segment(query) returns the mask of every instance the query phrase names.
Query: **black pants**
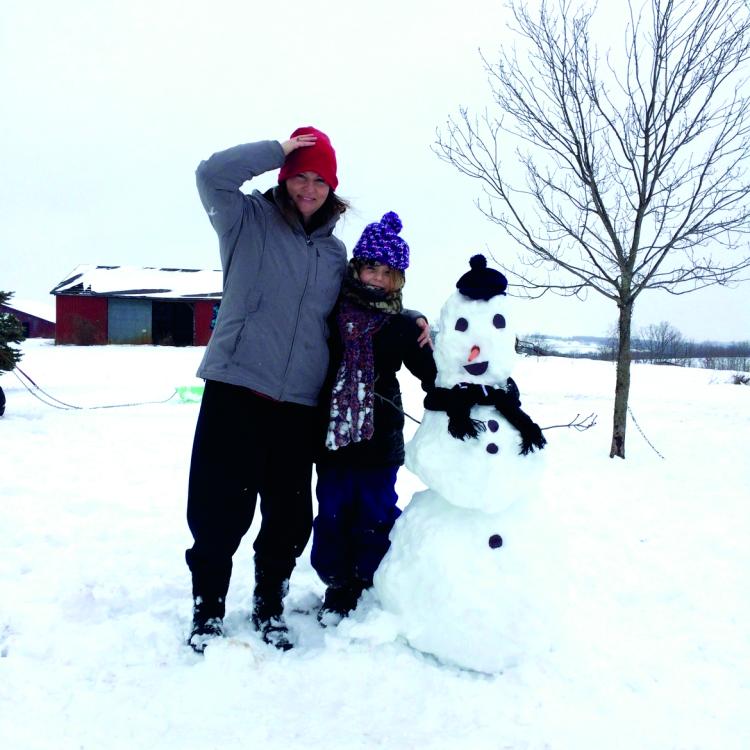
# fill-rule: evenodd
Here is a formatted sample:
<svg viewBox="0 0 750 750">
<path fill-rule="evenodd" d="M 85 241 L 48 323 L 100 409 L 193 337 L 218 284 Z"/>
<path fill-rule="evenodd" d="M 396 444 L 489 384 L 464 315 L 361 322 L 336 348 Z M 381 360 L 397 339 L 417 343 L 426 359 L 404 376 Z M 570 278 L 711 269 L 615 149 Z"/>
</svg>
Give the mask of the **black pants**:
<svg viewBox="0 0 750 750">
<path fill-rule="evenodd" d="M 262 519 L 260 531 L 254 543 L 256 575 L 280 583 L 288 579 L 310 536 L 312 525 L 311 483 L 313 436 L 316 410 L 312 407 L 269 400 L 245 388 L 207 380 L 196 429 L 191 460 L 188 498 L 187 519 L 195 544 L 186 553 L 186 559 L 193 576 L 193 595 L 206 603 L 218 600 L 220 604 L 214 616 L 223 616 L 223 603 L 228 589 L 233 556 L 252 522 L 258 494 Z"/>
</svg>

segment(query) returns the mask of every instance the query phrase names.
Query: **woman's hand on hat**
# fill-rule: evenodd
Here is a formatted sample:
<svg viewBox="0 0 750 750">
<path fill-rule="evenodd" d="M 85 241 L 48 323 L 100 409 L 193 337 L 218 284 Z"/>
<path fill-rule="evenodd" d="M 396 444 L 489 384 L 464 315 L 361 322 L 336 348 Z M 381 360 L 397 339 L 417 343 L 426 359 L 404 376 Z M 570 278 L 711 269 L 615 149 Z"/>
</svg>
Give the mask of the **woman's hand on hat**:
<svg viewBox="0 0 750 750">
<path fill-rule="evenodd" d="M 299 135 L 282 142 L 281 145 L 285 156 L 287 156 L 292 152 L 298 148 L 311 146 L 315 145 L 317 138 L 316 134 L 309 133 Z"/>
</svg>

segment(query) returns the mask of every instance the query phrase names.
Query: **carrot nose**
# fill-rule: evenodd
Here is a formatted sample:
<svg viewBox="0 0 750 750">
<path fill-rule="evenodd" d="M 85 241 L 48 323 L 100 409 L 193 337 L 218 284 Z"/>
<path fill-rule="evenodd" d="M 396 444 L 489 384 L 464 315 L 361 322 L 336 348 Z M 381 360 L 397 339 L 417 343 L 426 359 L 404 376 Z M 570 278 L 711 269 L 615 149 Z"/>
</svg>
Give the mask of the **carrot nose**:
<svg viewBox="0 0 750 750">
<path fill-rule="evenodd" d="M 473 361 L 478 356 L 480 352 L 480 348 L 479 347 L 475 345 L 476 346 L 472 346 L 470 354 L 468 358 L 469 362 Z"/>
</svg>

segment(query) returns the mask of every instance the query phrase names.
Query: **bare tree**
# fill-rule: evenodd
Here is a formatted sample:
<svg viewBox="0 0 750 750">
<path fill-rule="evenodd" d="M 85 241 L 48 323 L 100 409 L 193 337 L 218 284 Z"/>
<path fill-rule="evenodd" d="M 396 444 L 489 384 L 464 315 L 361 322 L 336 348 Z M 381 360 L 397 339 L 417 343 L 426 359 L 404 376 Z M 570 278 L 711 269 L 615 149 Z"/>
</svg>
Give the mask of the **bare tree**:
<svg viewBox="0 0 750 750">
<path fill-rule="evenodd" d="M 495 64 L 483 57 L 497 113 L 475 117 L 464 108 L 438 132 L 435 153 L 463 173 L 481 181 L 484 195 L 478 207 L 519 244 L 519 267 L 497 261 L 520 281 L 516 288 L 533 297 L 549 292 L 584 297 L 592 289 L 618 305 L 618 346 L 611 455 L 624 458 L 630 375 L 631 325 L 635 300 L 648 288 L 679 294 L 739 280 L 750 261 L 744 237 L 750 227 L 750 187 L 746 170 L 750 146 L 750 107 L 746 93 L 746 65 L 750 52 L 750 25 L 746 0 L 650 0 L 638 11 L 631 3 L 619 61 L 612 51 L 601 58 L 592 40 L 592 10 L 575 9 L 569 0 L 543 1 L 533 18 L 527 7 L 512 0 L 508 6 L 524 49 L 503 47 Z M 526 177 L 523 185 L 513 184 L 499 156 L 514 153 Z"/>
<path fill-rule="evenodd" d="M 608 330 L 606 337 L 598 349 L 598 358 L 606 361 L 613 362 L 617 362 L 619 331 L 617 324 L 611 324 Z"/>
<path fill-rule="evenodd" d="M 641 358 L 652 363 L 683 359 L 687 356 L 687 345 L 680 331 L 665 320 L 658 324 L 652 324 L 640 330 L 638 337 L 639 343 L 642 348 Z"/>
</svg>

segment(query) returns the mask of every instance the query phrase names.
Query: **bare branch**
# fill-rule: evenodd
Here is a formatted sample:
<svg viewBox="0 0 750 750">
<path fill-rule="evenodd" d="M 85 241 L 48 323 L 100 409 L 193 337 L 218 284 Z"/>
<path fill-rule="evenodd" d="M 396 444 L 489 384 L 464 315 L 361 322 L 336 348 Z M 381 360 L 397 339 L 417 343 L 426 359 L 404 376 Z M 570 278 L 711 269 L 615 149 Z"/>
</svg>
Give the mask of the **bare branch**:
<svg viewBox="0 0 750 750">
<path fill-rule="evenodd" d="M 632 309 L 635 301 L 646 289 L 682 294 L 716 284 L 723 285 L 745 280 L 750 270 L 750 87 L 747 76 L 750 59 L 750 18 L 746 0 L 650 0 L 636 10 L 630 2 L 621 52 L 600 55 L 593 41 L 593 9 L 574 8 L 571 0 L 543 0 L 534 15 L 521 0 L 510 0 L 507 6 L 519 46 L 504 46 L 495 62 L 482 56 L 493 104 L 479 119 L 464 109 L 437 134 L 434 153 L 482 185 L 477 207 L 518 245 L 518 262 L 502 264 L 519 292 L 534 297 L 552 293 L 584 297 L 590 289 L 614 301 L 620 310 L 618 385 L 626 389 Z M 627 411 L 620 407 L 622 424 Z"/>
<path fill-rule="evenodd" d="M 580 418 L 580 414 L 577 414 L 569 423 L 563 424 L 553 425 L 541 428 L 544 431 L 559 428 L 572 428 L 578 431 L 585 431 L 596 425 L 597 414 L 592 413 L 584 418 Z"/>
</svg>

